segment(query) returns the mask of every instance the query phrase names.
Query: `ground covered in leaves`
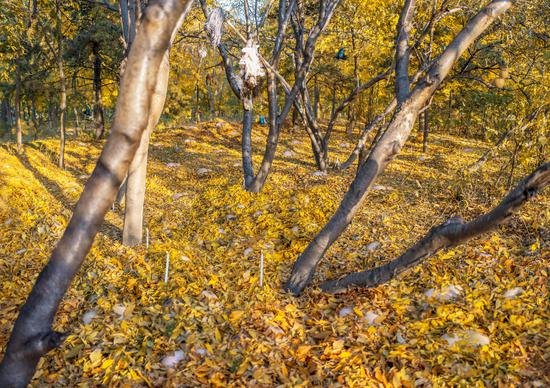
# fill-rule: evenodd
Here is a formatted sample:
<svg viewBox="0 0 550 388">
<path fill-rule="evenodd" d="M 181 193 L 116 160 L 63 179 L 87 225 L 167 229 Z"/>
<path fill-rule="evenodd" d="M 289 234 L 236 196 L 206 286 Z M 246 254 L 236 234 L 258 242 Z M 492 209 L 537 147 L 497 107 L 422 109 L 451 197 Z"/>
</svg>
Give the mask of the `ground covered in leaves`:
<svg viewBox="0 0 550 388">
<path fill-rule="evenodd" d="M 550 201 L 548 190 L 525 207 L 508 225 L 468 244 L 441 254 L 383 287 L 330 296 L 313 288 L 297 299 L 280 291 L 293 261 L 335 210 L 355 171 L 316 173 L 306 136 L 284 132 L 269 181 L 259 196 L 242 191 L 238 126 L 220 121 L 157 131 L 152 140 L 145 215 L 150 237 L 150 248 L 129 249 L 121 245 L 122 210 L 118 206 L 109 213 L 92 250 L 62 304 L 54 327 L 72 333 L 64 345 L 42 360 L 32 385 L 96 386 L 101 385 L 335 386 L 550 385 L 550 314 L 548 293 Z M 428 154 L 422 154 L 420 144 L 412 139 L 374 187 L 357 218 L 327 255 L 318 272 L 316 282 L 384 263 L 399 254 L 431 227 L 458 213 L 468 220 L 495 205 L 506 191 L 497 159 L 471 177 L 463 173 L 487 148 L 487 144 L 435 134 Z M 16 314 L 65 227 L 77 198 L 99 155 L 101 144 L 82 139 L 68 141 L 66 170 L 56 168 L 57 140 L 49 138 L 28 144 L 21 156 L 6 144 L 0 147 L 0 351 L 4 348 Z M 333 154 L 342 161 L 353 147 L 353 139 L 339 133 L 333 140 Z M 264 148 L 261 128 L 253 141 L 257 155 Z M 259 285 L 260 255 L 265 259 L 264 288 Z M 166 252 L 170 255 L 169 281 L 164 283 Z"/>
</svg>

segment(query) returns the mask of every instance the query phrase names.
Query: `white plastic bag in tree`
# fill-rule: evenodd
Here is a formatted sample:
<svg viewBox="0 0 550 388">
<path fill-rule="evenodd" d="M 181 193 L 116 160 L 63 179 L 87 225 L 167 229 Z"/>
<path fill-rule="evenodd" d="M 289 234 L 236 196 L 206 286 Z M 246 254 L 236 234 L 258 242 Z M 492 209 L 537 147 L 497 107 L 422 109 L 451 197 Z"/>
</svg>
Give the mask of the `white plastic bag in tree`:
<svg viewBox="0 0 550 388">
<path fill-rule="evenodd" d="M 252 40 L 249 40 L 246 46 L 242 50 L 243 55 L 240 60 L 239 63 L 241 70 L 241 75 L 244 81 L 250 89 L 257 85 L 257 78 L 262 77 L 266 74 L 259 58 L 258 47 Z"/>
<path fill-rule="evenodd" d="M 209 15 L 204 28 L 207 32 L 210 38 L 212 46 L 215 48 L 220 44 L 223 32 L 223 28 L 224 16 L 222 8 L 215 8 Z"/>
</svg>

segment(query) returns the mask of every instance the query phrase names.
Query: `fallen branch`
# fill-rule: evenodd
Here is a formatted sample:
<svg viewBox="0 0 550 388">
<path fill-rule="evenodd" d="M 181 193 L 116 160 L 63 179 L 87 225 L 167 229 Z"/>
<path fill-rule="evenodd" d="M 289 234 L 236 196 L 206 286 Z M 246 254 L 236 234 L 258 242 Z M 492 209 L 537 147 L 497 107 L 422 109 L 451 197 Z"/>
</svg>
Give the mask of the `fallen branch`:
<svg viewBox="0 0 550 388">
<path fill-rule="evenodd" d="M 417 265 L 440 250 L 456 246 L 493 229 L 506 221 L 530 199 L 550 183 L 550 161 L 542 165 L 526 178 L 519 183 L 501 202 L 497 207 L 473 220 L 466 223 L 459 217 L 453 217 L 442 224 L 431 229 L 428 234 L 398 258 L 384 265 L 368 270 L 351 274 L 339 279 L 326 282 L 320 286 L 323 291 L 331 293 L 343 292 L 351 288 L 357 287 L 372 288 L 388 282 L 404 271 Z"/>
</svg>

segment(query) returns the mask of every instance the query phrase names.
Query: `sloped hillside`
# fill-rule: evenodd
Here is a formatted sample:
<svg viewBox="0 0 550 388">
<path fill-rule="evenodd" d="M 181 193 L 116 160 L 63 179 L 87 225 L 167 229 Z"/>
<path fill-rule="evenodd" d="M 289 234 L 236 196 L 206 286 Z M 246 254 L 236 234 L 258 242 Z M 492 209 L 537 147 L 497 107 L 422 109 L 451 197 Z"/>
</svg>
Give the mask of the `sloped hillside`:
<svg viewBox="0 0 550 388">
<path fill-rule="evenodd" d="M 550 231 L 550 196 L 548 190 L 525 207 L 511 223 L 490 234 L 451 251 L 446 251 L 383 287 L 331 296 L 312 289 L 299 299 L 282 293 L 281 287 L 295 259 L 336 208 L 355 171 L 316 173 L 307 137 L 284 132 L 273 170 L 261 195 L 243 192 L 238 125 L 220 121 L 158 130 L 152 141 L 145 215 L 151 245 L 132 250 L 121 245 L 122 210 L 118 205 L 109 214 L 92 250 L 61 306 L 55 327 L 73 332 L 64 345 L 41 361 L 33 385 L 82 386 L 106 385 L 177 386 L 210 384 L 214 386 L 365 386 L 398 385 L 411 386 L 525 384 L 550 386 L 550 325 L 548 282 Z M 500 161 L 489 161 L 476 176 L 463 173 L 487 148 L 488 144 L 434 134 L 429 154 L 421 153 L 421 144 L 411 141 L 375 186 L 357 218 L 321 264 L 316 282 L 383 263 L 396 256 L 434 225 L 457 213 L 468 219 L 495 205 L 504 193 L 505 176 L 498 177 Z M 56 166 L 57 141 L 53 139 L 29 143 L 21 156 L 7 145 L 0 146 L 0 351 L 4 349 L 16 313 L 64 229 L 78 196 L 99 155 L 101 144 L 81 139 L 68 141 L 65 171 Z M 343 161 L 353 147 L 353 140 L 339 132 L 333 141 L 333 155 Z M 255 128 L 256 165 L 260 162 L 265 128 Z M 259 285 L 260 256 L 265 260 L 264 286 Z M 170 258 L 168 283 L 164 282 L 167 253 Z"/>
</svg>

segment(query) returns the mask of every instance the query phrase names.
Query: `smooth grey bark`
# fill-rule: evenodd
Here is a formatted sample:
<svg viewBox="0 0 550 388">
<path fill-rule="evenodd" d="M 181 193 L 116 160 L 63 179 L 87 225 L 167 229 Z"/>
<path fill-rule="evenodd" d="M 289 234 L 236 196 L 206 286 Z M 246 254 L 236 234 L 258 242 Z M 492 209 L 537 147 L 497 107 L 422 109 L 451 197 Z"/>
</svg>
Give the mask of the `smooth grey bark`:
<svg viewBox="0 0 550 388">
<path fill-rule="evenodd" d="M 152 132 L 157 125 L 163 110 L 167 93 L 170 67 L 169 60 L 169 51 L 166 51 L 158 72 L 157 79 L 151 100 L 151 106 L 149 112 L 149 117 L 147 127 L 142 136 L 139 147 L 130 166 L 125 184 L 125 190 L 126 194 L 123 233 L 123 244 L 127 246 L 135 246 L 142 243 L 143 235 L 143 220 L 146 185 L 146 177 L 148 154 L 149 142 Z"/>
<path fill-rule="evenodd" d="M 512 0 L 493 0 L 472 18 L 428 69 L 425 76 L 421 79 L 408 96 L 398 107 L 388 127 L 365 162 L 359 168 L 357 174 L 336 212 L 295 262 L 289 279 L 283 288 L 298 296 L 310 282 L 317 266 L 328 249 L 347 227 L 360 207 L 375 179 L 384 171 L 386 167 L 400 151 L 410 134 L 419 113 L 448 74 L 454 64 L 464 52 L 489 26 L 497 17 L 505 12 L 512 4 Z"/>
<path fill-rule="evenodd" d="M 501 224 L 505 222 L 527 202 L 550 183 L 550 163 L 547 162 L 539 167 L 531 174 L 523 180 L 494 208 L 490 211 L 469 222 L 465 222 L 459 217 L 453 217 L 442 224 L 431 229 L 428 234 L 397 258 L 384 265 L 365 271 L 350 274 L 340 279 L 325 282 L 320 286 L 323 291 L 331 293 L 343 292 L 351 288 L 359 287 L 372 288 L 390 281 L 401 273 L 419 264 L 439 251 L 443 249 L 454 247 L 496 228 Z"/>
<path fill-rule="evenodd" d="M 396 48 L 395 63 L 396 61 L 395 71 L 396 75 L 395 84 L 395 93 L 398 103 L 402 103 L 407 97 L 409 93 L 410 84 L 408 72 L 409 68 L 409 60 L 410 56 L 409 49 L 409 35 L 412 23 L 412 15 L 414 12 L 415 0 L 405 0 L 399 20 L 397 28 L 398 32 L 395 44 Z"/>
<path fill-rule="evenodd" d="M 252 135 L 253 113 L 252 109 L 243 109 L 242 137 L 242 163 L 244 175 L 244 187 L 250 187 L 254 180 L 254 171 L 252 161 Z"/>
<path fill-rule="evenodd" d="M 128 58 L 126 73 L 121 82 L 115 117 L 110 135 L 95 168 L 84 189 L 65 232 L 54 250 L 48 263 L 39 276 L 27 300 L 21 308 L 10 337 L 0 368 L 0 387 L 24 387 L 30 382 L 41 357 L 51 350 L 61 345 L 68 334 L 55 332 L 51 327 L 60 302 L 90 249 L 96 234 L 106 214 L 112 203 L 137 149 L 143 133 L 147 126 L 151 99 L 162 59 L 168 48 L 171 37 L 180 25 L 193 0 L 165 0 L 152 2 L 144 14 L 143 20 Z"/>
</svg>

